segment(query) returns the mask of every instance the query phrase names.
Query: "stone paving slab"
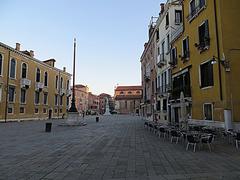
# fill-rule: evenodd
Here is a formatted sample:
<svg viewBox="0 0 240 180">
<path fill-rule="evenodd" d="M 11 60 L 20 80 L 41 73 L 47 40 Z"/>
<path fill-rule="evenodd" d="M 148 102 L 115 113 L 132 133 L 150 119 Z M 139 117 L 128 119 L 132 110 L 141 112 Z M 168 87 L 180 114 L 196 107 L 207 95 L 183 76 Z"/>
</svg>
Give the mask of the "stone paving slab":
<svg viewBox="0 0 240 180">
<path fill-rule="evenodd" d="M 233 144 L 229 144 L 222 141 L 215 141 L 213 152 L 209 152 L 207 148 L 198 149 L 195 153 L 190 150 L 186 151 L 184 141 L 178 144 L 170 143 L 169 139 L 158 138 L 156 135 L 144 128 L 143 121 L 140 117 L 117 115 L 112 116 L 100 116 L 100 120 L 97 124 L 94 117 L 86 117 L 87 126 L 75 127 L 58 126 L 64 122 L 63 120 L 53 120 L 52 133 L 44 133 L 46 121 L 35 121 L 4 123 L 0 123 L 0 179 L 41 179 L 50 180 L 55 179 L 106 180 L 152 180 L 191 179 L 240 179 L 240 150 L 236 150 Z"/>
</svg>

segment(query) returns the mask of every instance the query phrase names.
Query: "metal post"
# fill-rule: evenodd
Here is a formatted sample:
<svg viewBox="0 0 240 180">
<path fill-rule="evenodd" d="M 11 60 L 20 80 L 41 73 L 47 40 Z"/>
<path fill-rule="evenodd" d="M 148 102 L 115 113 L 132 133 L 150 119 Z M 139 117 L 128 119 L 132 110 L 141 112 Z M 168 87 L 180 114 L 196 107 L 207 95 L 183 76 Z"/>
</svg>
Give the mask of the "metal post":
<svg viewBox="0 0 240 180">
<path fill-rule="evenodd" d="M 72 97 L 71 108 L 70 106 L 69 112 L 78 112 L 75 104 L 75 62 L 76 48 L 76 40 L 74 37 L 74 50 L 73 65 L 73 85 L 72 92 L 73 96 Z"/>
</svg>

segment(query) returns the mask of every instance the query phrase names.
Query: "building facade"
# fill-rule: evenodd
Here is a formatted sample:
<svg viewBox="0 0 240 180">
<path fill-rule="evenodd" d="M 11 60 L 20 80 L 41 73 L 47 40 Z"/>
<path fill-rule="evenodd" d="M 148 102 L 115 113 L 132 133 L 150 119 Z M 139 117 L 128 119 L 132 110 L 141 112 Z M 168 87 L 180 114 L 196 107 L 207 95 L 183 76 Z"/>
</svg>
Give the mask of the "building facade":
<svg viewBox="0 0 240 180">
<path fill-rule="evenodd" d="M 88 98 L 89 90 L 88 86 L 86 86 L 81 84 L 77 84 L 76 86 L 75 84 L 75 101 L 76 107 L 79 113 L 86 113 L 88 109 Z"/>
<path fill-rule="evenodd" d="M 21 51 L 19 43 L 16 43 L 16 49 L 2 43 L 0 43 L 0 121 L 8 121 L 33 119 L 44 119 L 62 117 L 66 114 L 69 101 L 69 96 L 71 95 L 70 84 L 71 75 L 67 73 L 65 68 L 61 70 L 54 67 L 55 61 L 54 59 L 43 61 L 34 58 L 34 51 Z"/>
<path fill-rule="evenodd" d="M 182 26 L 182 7 L 179 3 L 174 0 L 168 0 L 165 4 L 161 3 L 161 10 L 158 19 L 156 23 L 156 32 L 155 30 L 156 35 L 154 40 L 156 44 L 155 57 L 157 77 L 157 81 L 156 85 L 157 87 L 155 111 L 156 120 L 165 123 L 169 123 L 171 120 L 171 109 L 169 104 L 169 100 L 171 88 L 171 67 L 169 63 L 170 61 L 170 49 L 171 51 L 170 40 L 172 39 L 172 35 L 175 31 L 177 29 Z"/>
<path fill-rule="evenodd" d="M 142 54 L 140 59 L 141 65 L 141 74 L 143 93 L 143 101 L 141 105 L 141 113 L 144 117 L 153 119 L 154 117 L 153 116 L 155 108 L 154 108 L 156 101 L 156 64 L 154 59 L 155 55 L 155 49 L 156 49 L 155 45 L 156 45 L 155 41 L 156 31 L 156 18 L 152 17 L 150 22 L 148 36 L 148 40 L 149 41 L 144 44 L 144 50 Z"/>
<path fill-rule="evenodd" d="M 91 114 L 98 114 L 99 112 L 99 98 L 98 96 L 93 94 L 90 92 L 88 94 L 88 113 Z"/>
<path fill-rule="evenodd" d="M 142 99 L 142 86 L 117 86 L 115 89 L 114 97 L 115 101 L 115 110 L 116 110 L 118 114 L 135 114 L 139 115 L 140 111 L 140 106 Z"/>
<path fill-rule="evenodd" d="M 184 96 L 184 100 L 187 107 L 188 116 L 192 123 L 198 123 L 233 129 L 231 128 L 239 129 L 240 115 L 240 93 L 240 77 L 238 72 L 240 65 L 240 40 L 239 21 L 240 13 L 239 9 L 240 1 L 236 0 L 182 0 L 183 12 L 183 26 L 177 29 L 175 35 L 171 41 L 172 46 L 171 50 L 172 82 L 171 104 L 172 114 L 172 121 L 177 123 L 181 120 L 180 109 L 180 93 L 183 92 Z"/>
</svg>

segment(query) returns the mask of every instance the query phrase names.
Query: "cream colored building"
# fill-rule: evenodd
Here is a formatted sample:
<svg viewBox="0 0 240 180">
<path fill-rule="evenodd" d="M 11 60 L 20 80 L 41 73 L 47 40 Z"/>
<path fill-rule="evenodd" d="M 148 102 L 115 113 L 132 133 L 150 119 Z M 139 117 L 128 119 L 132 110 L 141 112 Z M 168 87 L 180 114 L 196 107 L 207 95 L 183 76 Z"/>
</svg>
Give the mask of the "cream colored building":
<svg viewBox="0 0 240 180">
<path fill-rule="evenodd" d="M 61 70 L 54 67 L 55 61 L 53 58 L 45 61 L 41 61 L 35 58 L 33 50 L 27 51 L 21 51 L 19 43 L 16 43 L 16 47 L 14 48 L 0 42 L 0 121 L 4 121 L 44 119 L 61 117 L 67 113 L 67 105 L 69 102 L 69 96 L 71 95 L 70 84 L 71 74 L 67 73 L 65 68 Z"/>
</svg>

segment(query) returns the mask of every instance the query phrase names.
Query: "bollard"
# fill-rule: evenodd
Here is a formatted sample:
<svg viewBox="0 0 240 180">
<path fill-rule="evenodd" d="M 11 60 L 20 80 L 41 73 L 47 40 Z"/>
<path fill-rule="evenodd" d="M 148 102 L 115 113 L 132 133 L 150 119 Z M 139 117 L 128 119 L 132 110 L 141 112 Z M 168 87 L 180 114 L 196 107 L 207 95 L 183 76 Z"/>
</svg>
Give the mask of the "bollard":
<svg viewBox="0 0 240 180">
<path fill-rule="evenodd" d="M 51 132 L 52 123 L 46 123 L 45 132 Z"/>
<path fill-rule="evenodd" d="M 96 117 L 96 122 L 99 122 L 99 117 Z"/>
</svg>

